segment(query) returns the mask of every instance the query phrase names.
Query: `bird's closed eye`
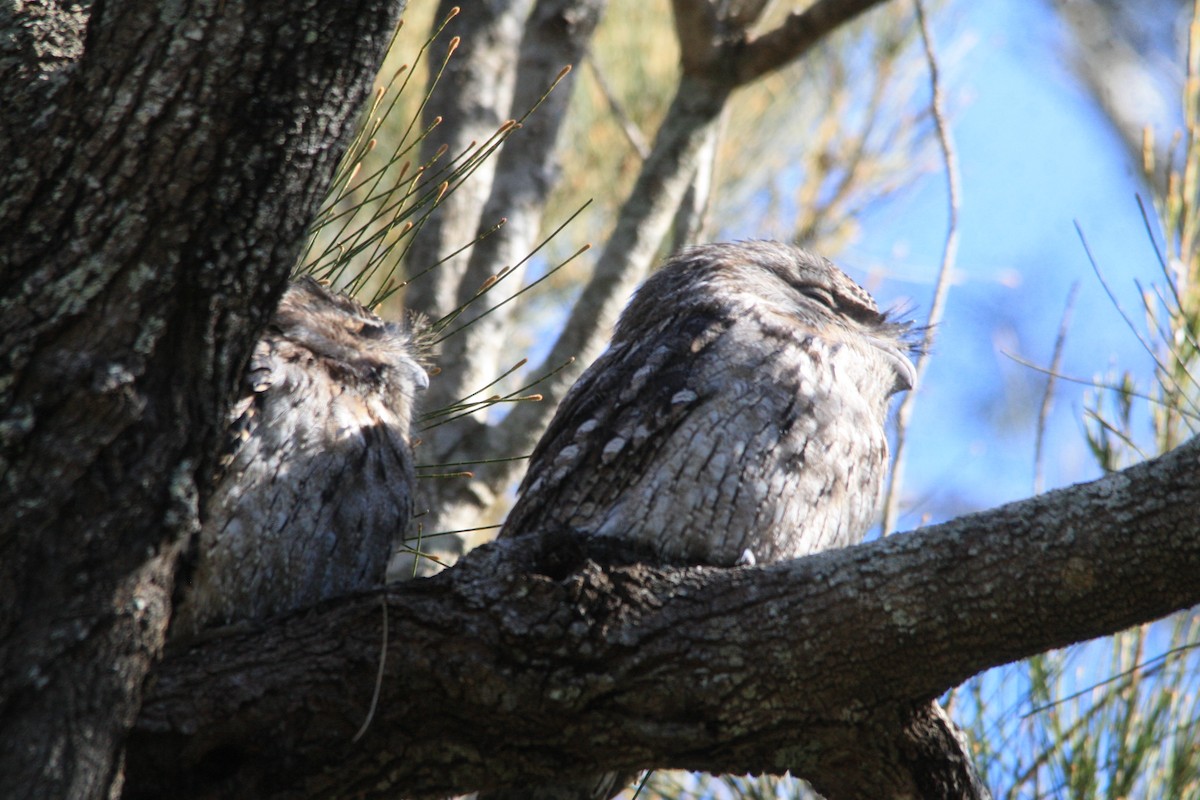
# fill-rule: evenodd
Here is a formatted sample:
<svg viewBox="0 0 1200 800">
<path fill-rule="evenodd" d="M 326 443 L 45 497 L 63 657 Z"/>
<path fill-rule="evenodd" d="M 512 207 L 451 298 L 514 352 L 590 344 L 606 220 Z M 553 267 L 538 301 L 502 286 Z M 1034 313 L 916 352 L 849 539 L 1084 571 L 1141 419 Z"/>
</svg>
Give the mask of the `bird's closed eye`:
<svg viewBox="0 0 1200 800">
<path fill-rule="evenodd" d="M 803 287 L 803 293 L 807 296 L 825 306 L 831 311 L 835 312 L 839 309 L 839 305 L 833 294 L 824 288 L 817 286 L 810 285 Z"/>
</svg>

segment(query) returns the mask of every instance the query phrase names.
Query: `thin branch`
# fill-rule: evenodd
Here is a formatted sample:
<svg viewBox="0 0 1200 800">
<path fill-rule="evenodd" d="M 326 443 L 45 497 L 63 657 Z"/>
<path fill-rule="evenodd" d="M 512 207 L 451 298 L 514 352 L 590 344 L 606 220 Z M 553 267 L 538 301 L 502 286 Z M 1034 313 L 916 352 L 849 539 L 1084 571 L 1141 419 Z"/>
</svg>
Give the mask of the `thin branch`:
<svg viewBox="0 0 1200 800">
<path fill-rule="evenodd" d="M 1176 307 L 1182 307 L 1182 302 L 1177 290 L 1177 279 L 1170 271 L 1167 260 L 1159 243 L 1155 228 L 1156 223 L 1152 222 L 1152 217 L 1140 193 L 1135 195 L 1140 214 L 1147 237 L 1153 248 L 1162 274 L 1167 284 L 1172 290 Z"/>
<path fill-rule="evenodd" d="M 604 75 L 604 73 L 593 54 L 589 53 L 586 59 L 594 80 L 610 109 L 616 122 L 626 139 L 642 161 L 646 160 L 651 153 L 650 145 L 644 134 L 630 116 Z"/>
<path fill-rule="evenodd" d="M 369 728 L 377 710 L 379 698 L 382 688 L 385 671 L 389 635 L 388 626 L 388 617 L 389 609 L 385 598 L 381 596 L 380 606 L 382 623 L 381 628 L 381 642 L 377 674 L 371 701 L 366 718 L 361 726 L 352 739 L 352 743 L 358 742 Z"/>
<path fill-rule="evenodd" d="M 1176 646 L 1145 660 L 1140 660 L 1131 667 L 1091 684 L 1072 693 L 1055 699 L 1049 702 L 1030 709 L 1021 715 L 1024 719 L 1054 707 L 1091 694 L 1097 689 L 1109 684 L 1127 680 L 1137 674 L 1151 674 L 1164 668 L 1170 659 L 1200 647 L 1200 643 L 1189 643 L 1184 645 Z"/>
<path fill-rule="evenodd" d="M 1145 401 L 1150 404 L 1166 408 L 1162 399 L 1144 392 L 1133 391 L 1126 387 L 1118 384 L 1100 382 L 1093 378 L 1082 378 L 1058 372 L 1052 375 L 1057 380 L 1062 380 L 1099 390 L 1102 389 L 1117 393 L 1125 393 L 1132 397 Z M 1052 374 L 1048 369 L 1009 352 L 1003 352 L 1005 356 L 1020 365 L 1048 376 Z M 1200 421 L 1200 414 L 1192 413 L 1185 410 L 1177 411 L 1191 420 Z"/>
<path fill-rule="evenodd" d="M 944 98 L 933 40 L 924 9 L 923 0 L 914 0 L 914 9 L 928 64 L 931 94 L 930 104 L 945 168 L 948 222 L 941 263 L 917 361 L 914 386 L 901 402 L 897 415 L 895 447 L 893 466 L 885 498 L 882 525 L 884 536 L 892 531 L 897 523 L 900 493 L 904 482 L 906 446 L 906 436 L 912 412 L 936 335 L 936 329 L 942 318 L 958 246 L 958 217 L 960 202 L 961 182 L 955 145 L 946 119 Z"/>
<path fill-rule="evenodd" d="M 479 314 L 456 328 L 441 336 L 436 342 L 440 342 L 450 338 L 518 298 L 552 276 L 558 271 L 587 251 L 591 249 L 591 244 L 585 244 L 565 259 L 550 269 L 543 275 L 492 306 L 487 308 Z M 514 270 L 523 266 L 534 255 L 547 245 L 554 236 L 572 221 L 586 208 L 585 204 L 560 225 L 528 254 L 516 267 L 510 268 L 501 277 L 508 277 Z"/>
<path fill-rule="evenodd" d="M 1109 299 L 1131 332 L 1154 362 L 1163 378 L 1170 382 L 1175 393 L 1184 400 L 1194 414 L 1200 414 L 1200 408 L 1192 397 L 1179 383 L 1163 361 L 1159 354 L 1134 323 L 1123 307 L 1108 283 L 1095 258 L 1080 226 L 1076 222 L 1075 227 L 1093 271 Z"/>
<path fill-rule="evenodd" d="M 1091 409 L 1085 410 L 1085 419 L 1089 419 L 1095 422 L 1103 431 L 1116 438 L 1129 449 L 1136 453 L 1138 458 L 1143 459 L 1148 458 L 1148 454 L 1137 445 L 1127 432 L 1121 430 Z"/>
<path fill-rule="evenodd" d="M 1045 433 L 1057 376 L 1060 370 L 1066 336 L 1074 303 L 1078 288 L 1078 282 L 1074 282 L 1069 291 L 1055 343 L 1051 362 L 1049 367 L 1037 424 L 1035 444 L 1035 459 L 1034 494 L 1040 494 L 1044 489 L 1043 458 Z"/>
</svg>

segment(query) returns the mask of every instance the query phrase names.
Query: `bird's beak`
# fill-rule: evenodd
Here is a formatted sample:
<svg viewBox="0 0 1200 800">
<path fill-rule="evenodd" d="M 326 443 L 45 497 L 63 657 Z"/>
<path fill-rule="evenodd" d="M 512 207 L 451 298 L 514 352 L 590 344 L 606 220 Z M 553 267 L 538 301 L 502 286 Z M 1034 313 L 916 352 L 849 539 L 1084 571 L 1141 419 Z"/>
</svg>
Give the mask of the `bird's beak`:
<svg viewBox="0 0 1200 800">
<path fill-rule="evenodd" d="M 870 338 L 871 344 L 880 350 L 885 356 L 891 365 L 895 375 L 895 381 L 891 393 L 910 390 L 915 386 L 916 378 L 916 369 L 913 363 L 905 352 L 897 347 L 895 342 Z"/>
<path fill-rule="evenodd" d="M 896 374 L 896 382 L 892 392 L 908 391 L 914 388 L 916 381 L 916 370 L 915 366 L 908 356 L 898 350 L 892 350 L 888 355 L 893 364 Z"/>
<path fill-rule="evenodd" d="M 429 379 L 427 371 L 414 360 L 405 358 L 406 366 L 409 370 L 412 381 L 417 390 L 426 390 L 429 385 Z"/>
</svg>

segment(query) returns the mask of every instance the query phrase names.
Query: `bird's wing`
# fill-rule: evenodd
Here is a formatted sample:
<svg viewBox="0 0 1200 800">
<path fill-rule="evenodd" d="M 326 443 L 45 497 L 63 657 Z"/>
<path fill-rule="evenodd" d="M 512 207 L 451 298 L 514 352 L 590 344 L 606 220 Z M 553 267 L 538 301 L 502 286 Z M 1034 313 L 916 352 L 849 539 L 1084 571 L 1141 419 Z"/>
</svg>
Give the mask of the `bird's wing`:
<svg viewBox="0 0 1200 800">
<path fill-rule="evenodd" d="M 570 520 L 615 500 L 620 491 L 644 469 L 683 416 L 705 398 L 695 379 L 697 367 L 705 352 L 729 326 L 729 321 L 715 314 L 691 314 L 683 319 L 666 320 L 654 336 L 616 342 L 583 374 L 565 397 L 532 455 L 518 498 L 501 535 L 511 536 L 550 524 L 571 524 Z M 619 458 L 619 470 L 607 467 Z"/>
</svg>

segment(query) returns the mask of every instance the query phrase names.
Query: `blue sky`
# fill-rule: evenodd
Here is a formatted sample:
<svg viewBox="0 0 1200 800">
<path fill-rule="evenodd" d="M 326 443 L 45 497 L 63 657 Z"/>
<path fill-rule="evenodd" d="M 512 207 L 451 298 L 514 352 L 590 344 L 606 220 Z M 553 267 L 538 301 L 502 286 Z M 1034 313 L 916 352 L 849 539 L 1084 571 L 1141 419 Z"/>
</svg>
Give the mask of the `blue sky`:
<svg viewBox="0 0 1200 800">
<path fill-rule="evenodd" d="M 942 44 L 963 36 L 974 45 L 944 73 L 962 177 L 959 252 L 946 314 L 911 427 L 906 498 L 913 502 L 897 526 L 902 530 L 1032 495 L 1034 439 L 1044 377 L 1007 358 L 1005 352 L 1048 365 L 1071 284 L 1079 286 L 1064 352 L 1063 373 L 1088 379 L 1115 369 L 1130 370 L 1143 388 L 1153 384 L 1153 363 L 1119 315 L 1094 272 L 1075 227 L 1077 223 L 1117 298 L 1140 326 L 1142 317 L 1135 281 L 1162 284 L 1159 264 L 1139 211 L 1136 195 L 1147 191 L 1124 146 L 1066 61 L 1063 31 L 1043 3 L 956 0 L 938 14 L 935 32 Z M 839 259 L 857 275 L 876 270 L 897 276 L 876 292 L 884 304 L 910 298 L 920 316 L 927 311 L 945 235 L 946 201 L 943 175 L 924 176 L 905 196 L 876 208 L 862 222 L 863 238 Z M 1085 387 L 1060 381 L 1047 431 L 1046 486 L 1051 488 L 1094 478 L 1101 472 L 1087 452 L 1082 425 Z M 985 720 L 1007 763 L 1029 758 L 1040 742 L 1027 732 L 1039 723 L 1013 712 L 1029 711 L 1021 669 L 992 671 L 984 678 Z M 1112 676 L 1110 646 L 1097 643 L 1077 652 L 1058 692 L 1069 700 L 1058 711 L 1068 717 L 1082 711 L 1068 697 Z M 1167 625 L 1155 628 L 1144 652 L 1155 654 L 1173 645 Z M 1179 122 L 1148 118 L 1167 137 Z M 964 722 L 971 703 L 965 701 L 956 712 Z"/>
<path fill-rule="evenodd" d="M 1066 62 L 1063 30 L 1041 3 L 959 2 L 944 7 L 935 18 L 938 43 L 973 42 L 943 73 L 962 177 L 959 253 L 946 315 L 913 420 L 907 489 L 914 506 L 900 527 L 911 527 L 927 515 L 935 520 L 1032 494 L 1034 431 L 1045 378 L 1007 358 L 1006 353 L 1047 365 L 1070 287 L 1078 281 L 1079 290 L 1064 353 L 1064 373 L 1089 379 L 1118 365 L 1149 381 L 1153 365 L 1116 311 L 1093 272 L 1074 225 L 1079 223 L 1105 276 L 1133 317 L 1142 319 L 1133 280 L 1151 283 L 1162 277 L 1135 200 L 1144 187 L 1123 146 Z M 863 237 L 839 259 L 858 275 L 884 264 L 894 278 L 877 291 L 883 303 L 910 298 L 919 317 L 927 311 L 947 225 L 944 176 L 932 173 L 895 200 L 874 209 L 863 221 Z M 1098 476 L 1081 435 L 1085 387 L 1059 382 L 1048 434 L 1046 481 L 1050 488 Z"/>
</svg>

